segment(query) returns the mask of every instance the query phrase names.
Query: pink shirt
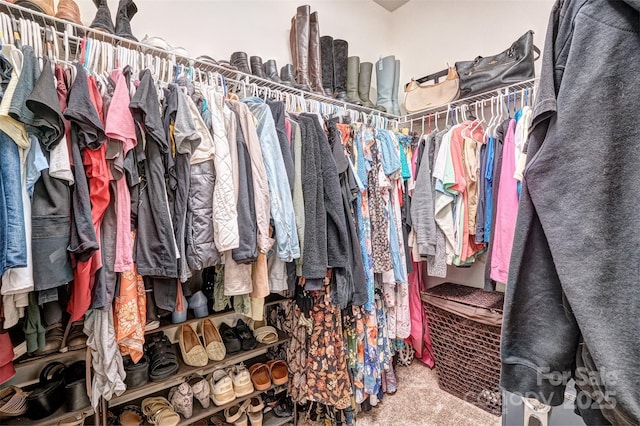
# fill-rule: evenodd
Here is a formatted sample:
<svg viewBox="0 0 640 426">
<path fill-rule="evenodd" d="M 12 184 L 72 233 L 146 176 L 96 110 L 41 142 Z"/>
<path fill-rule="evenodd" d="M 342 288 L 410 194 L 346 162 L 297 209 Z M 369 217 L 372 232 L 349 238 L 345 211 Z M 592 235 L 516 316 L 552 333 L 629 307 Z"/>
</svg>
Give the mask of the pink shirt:
<svg viewBox="0 0 640 426">
<path fill-rule="evenodd" d="M 495 229 L 495 233 L 492 242 L 493 246 L 492 253 L 490 278 L 498 282 L 507 283 L 509 266 L 515 230 L 518 207 L 518 198 L 517 181 L 514 177 L 516 167 L 515 160 L 515 133 L 516 121 L 512 119 L 509 124 L 508 130 L 505 136 L 503 149 L 501 169 L 497 199 Z"/>
<path fill-rule="evenodd" d="M 111 72 L 111 79 L 116 83 L 115 88 L 106 119 L 105 130 L 107 137 L 122 142 L 124 157 L 136 144 L 135 124 L 129 107 L 130 97 L 125 78 L 121 70 L 117 69 Z M 116 182 L 117 199 L 116 206 L 117 212 L 116 235 L 116 254 L 114 266 L 114 272 L 125 272 L 133 269 L 133 263 L 132 248 L 130 242 L 131 223 L 130 222 L 131 212 L 129 188 L 123 175 Z"/>
</svg>

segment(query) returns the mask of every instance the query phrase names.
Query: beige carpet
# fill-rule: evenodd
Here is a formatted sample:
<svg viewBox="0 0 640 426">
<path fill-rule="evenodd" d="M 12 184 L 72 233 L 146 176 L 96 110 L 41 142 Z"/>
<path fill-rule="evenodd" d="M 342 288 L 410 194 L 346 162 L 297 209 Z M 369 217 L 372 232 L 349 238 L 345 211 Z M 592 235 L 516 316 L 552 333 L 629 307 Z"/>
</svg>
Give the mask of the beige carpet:
<svg viewBox="0 0 640 426">
<path fill-rule="evenodd" d="M 398 391 L 393 395 L 386 395 L 380 403 L 370 411 L 366 413 L 359 413 L 357 417 L 357 426 L 388 426 L 392 425 L 405 426 L 497 426 L 501 425 L 501 418 L 488 413 L 442 390 L 438 386 L 436 371 L 428 368 L 418 361 L 414 361 L 409 367 L 397 367 L 396 372 L 398 384 Z"/>
</svg>

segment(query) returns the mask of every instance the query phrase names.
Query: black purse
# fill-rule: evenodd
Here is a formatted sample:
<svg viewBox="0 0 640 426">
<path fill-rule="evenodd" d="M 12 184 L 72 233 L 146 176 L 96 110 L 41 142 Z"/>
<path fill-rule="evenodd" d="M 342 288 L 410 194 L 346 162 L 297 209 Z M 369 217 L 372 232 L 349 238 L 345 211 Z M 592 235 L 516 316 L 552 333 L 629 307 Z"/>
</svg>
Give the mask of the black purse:
<svg viewBox="0 0 640 426">
<path fill-rule="evenodd" d="M 46 365 L 40 373 L 39 383 L 30 389 L 30 393 L 27 397 L 27 417 L 33 420 L 38 420 L 46 417 L 52 414 L 63 405 L 65 396 L 64 387 L 64 381 L 66 366 L 60 362 L 53 362 Z"/>
<path fill-rule="evenodd" d="M 533 31 L 529 30 L 511 45 L 508 49 L 501 53 L 490 57 L 478 57 L 472 61 L 455 62 L 460 81 L 460 98 L 468 97 L 509 85 L 535 78 L 534 61 L 540 57 L 540 51 L 533 43 Z"/>
</svg>

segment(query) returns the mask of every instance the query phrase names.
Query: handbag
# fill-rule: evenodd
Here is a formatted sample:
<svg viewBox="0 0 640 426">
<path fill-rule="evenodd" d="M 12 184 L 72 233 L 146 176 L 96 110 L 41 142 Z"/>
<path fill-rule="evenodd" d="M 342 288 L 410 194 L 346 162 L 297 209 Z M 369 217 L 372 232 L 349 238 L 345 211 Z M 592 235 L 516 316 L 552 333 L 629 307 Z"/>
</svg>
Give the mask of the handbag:
<svg viewBox="0 0 640 426">
<path fill-rule="evenodd" d="M 65 396 L 64 387 L 65 365 L 60 362 L 51 362 L 44 367 L 40 374 L 39 381 L 31 391 L 27 398 L 27 417 L 33 420 L 38 420 L 46 417 L 50 415 L 60 408 L 63 404 Z"/>
<path fill-rule="evenodd" d="M 468 97 L 533 78 L 535 77 L 534 62 L 540 55 L 540 51 L 533 43 L 533 31 L 529 30 L 517 40 L 506 50 L 496 55 L 487 57 L 479 56 L 472 61 L 456 62 L 455 66 L 460 79 L 460 97 Z M 533 58 L 536 53 L 537 57 Z"/>
<path fill-rule="evenodd" d="M 448 69 L 435 74 L 429 75 L 417 80 L 413 80 L 405 86 L 405 109 L 410 113 L 446 104 L 458 98 L 459 92 L 459 77 L 454 67 Z M 439 78 L 446 76 L 446 78 L 443 82 L 439 82 Z M 431 84 L 426 83 L 431 80 L 435 82 Z"/>
</svg>

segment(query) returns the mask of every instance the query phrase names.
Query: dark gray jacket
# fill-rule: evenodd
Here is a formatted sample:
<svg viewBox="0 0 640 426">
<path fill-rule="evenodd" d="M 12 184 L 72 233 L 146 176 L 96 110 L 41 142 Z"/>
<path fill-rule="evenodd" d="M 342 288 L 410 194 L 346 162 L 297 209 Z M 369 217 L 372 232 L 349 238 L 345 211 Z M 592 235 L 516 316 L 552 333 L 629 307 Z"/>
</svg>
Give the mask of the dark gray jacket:
<svg viewBox="0 0 640 426">
<path fill-rule="evenodd" d="M 527 153 L 527 158 L 505 302 L 502 344 L 502 384 L 508 391 L 532 394 L 554 405 L 563 403 L 565 376 L 574 373 L 581 393 L 576 400 L 585 420 L 589 424 L 640 424 L 640 295 L 638 203 L 640 199 L 640 151 L 638 143 L 640 123 L 635 105 L 640 97 L 638 74 L 640 67 L 640 1 L 566 0 L 557 2 L 551 14 Z M 594 406 L 585 407 L 583 395 L 592 398 Z"/>
</svg>

